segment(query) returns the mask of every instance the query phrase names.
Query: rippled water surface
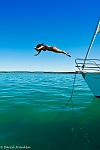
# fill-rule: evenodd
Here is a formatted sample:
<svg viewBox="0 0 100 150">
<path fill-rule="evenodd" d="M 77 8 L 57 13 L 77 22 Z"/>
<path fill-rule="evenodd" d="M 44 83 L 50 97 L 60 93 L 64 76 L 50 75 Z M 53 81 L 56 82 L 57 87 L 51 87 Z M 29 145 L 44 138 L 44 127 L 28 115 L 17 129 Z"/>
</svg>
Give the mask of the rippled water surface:
<svg viewBox="0 0 100 150">
<path fill-rule="evenodd" d="M 29 73 L 5 73 L 0 75 L 0 148 L 4 149 L 4 146 L 11 146 L 6 149 L 19 149 L 15 146 L 27 146 L 27 148 L 24 147 L 23 149 L 41 150 L 75 150 L 73 149 L 80 150 L 100 150 L 100 99 L 94 98 L 90 90 L 81 75 L 77 74 L 74 87 L 74 91 L 71 100 L 71 97 L 75 75 L 76 74 L 63 74 Z"/>
</svg>

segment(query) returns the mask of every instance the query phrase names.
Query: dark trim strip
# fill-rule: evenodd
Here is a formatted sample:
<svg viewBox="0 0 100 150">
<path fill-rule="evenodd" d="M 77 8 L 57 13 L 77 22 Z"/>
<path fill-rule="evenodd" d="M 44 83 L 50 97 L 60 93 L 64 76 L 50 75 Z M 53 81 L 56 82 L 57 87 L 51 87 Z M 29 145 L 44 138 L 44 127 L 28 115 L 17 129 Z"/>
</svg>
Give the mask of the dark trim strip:
<svg viewBox="0 0 100 150">
<path fill-rule="evenodd" d="M 95 96 L 96 98 L 100 98 L 100 96 Z"/>
</svg>

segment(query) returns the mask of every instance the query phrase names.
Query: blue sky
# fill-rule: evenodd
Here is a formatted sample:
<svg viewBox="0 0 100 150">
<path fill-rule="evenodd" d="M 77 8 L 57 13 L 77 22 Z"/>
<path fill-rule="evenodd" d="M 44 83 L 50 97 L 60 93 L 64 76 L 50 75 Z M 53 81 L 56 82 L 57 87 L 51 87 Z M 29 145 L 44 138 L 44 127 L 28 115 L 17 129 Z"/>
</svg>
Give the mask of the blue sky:
<svg viewBox="0 0 100 150">
<path fill-rule="evenodd" d="M 89 45 L 99 17 L 100 15 L 100 0 L 69 0 L 71 1 L 63 0 L 1 0 L 0 3 L 0 71 L 41 71 L 75 71 L 75 58 L 84 58 L 86 54 Z M 46 43 L 45 44 L 58 47 L 58 48 L 70 53 L 72 57 L 70 58 L 63 54 L 59 54 L 51 52 L 45 51 L 47 52 L 41 52 L 41 54 L 36 57 L 34 56 L 37 52 L 33 49 L 37 44 L 42 42 Z M 89 56 L 93 58 L 100 58 L 100 34 L 98 34 L 93 47 L 93 50 L 91 51 Z"/>
</svg>

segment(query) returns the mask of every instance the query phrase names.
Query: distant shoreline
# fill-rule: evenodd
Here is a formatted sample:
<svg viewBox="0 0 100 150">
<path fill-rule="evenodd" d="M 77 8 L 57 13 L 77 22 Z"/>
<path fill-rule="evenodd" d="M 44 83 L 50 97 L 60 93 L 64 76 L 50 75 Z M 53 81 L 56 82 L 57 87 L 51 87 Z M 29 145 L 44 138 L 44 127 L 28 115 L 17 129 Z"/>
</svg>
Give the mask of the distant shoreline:
<svg viewBox="0 0 100 150">
<path fill-rule="evenodd" d="M 76 74 L 74 73 L 79 74 L 81 73 L 79 71 L 73 72 L 59 72 L 55 71 L 57 72 L 47 71 L 0 71 L 0 73 L 41 73 L 50 74 L 48 73 L 53 74 Z"/>
</svg>

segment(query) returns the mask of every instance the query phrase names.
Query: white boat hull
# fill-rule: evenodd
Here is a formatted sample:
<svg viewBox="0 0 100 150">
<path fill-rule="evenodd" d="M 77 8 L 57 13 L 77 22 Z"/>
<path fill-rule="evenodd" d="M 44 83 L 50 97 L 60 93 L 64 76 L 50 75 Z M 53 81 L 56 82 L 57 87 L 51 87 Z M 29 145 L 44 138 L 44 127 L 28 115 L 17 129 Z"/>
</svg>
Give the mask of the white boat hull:
<svg viewBox="0 0 100 150">
<path fill-rule="evenodd" d="M 81 72 L 82 75 L 89 87 L 94 96 L 100 98 L 100 73 L 89 73 Z"/>
<path fill-rule="evenodd" d="M 96 27 L 92 38 L 88 49 L 86 54 L 85 59 L 81 59 L 79 58 L 75 59 L 75 61 L 77 66 L 76 66 L 79 70 L 82 73 L 83 77 L 87 83 L 94 96 L 100 98 L 100 59 L 87 59 L 93 44 L 97 34 L 100 32 L 100 17 L 97 23 L 97 26 Z"/>
</svg>

